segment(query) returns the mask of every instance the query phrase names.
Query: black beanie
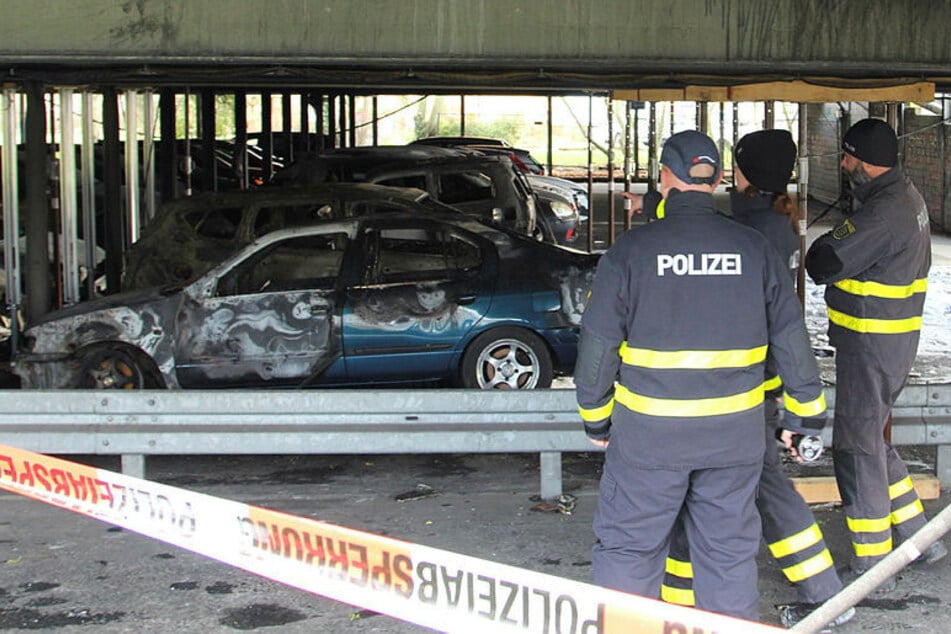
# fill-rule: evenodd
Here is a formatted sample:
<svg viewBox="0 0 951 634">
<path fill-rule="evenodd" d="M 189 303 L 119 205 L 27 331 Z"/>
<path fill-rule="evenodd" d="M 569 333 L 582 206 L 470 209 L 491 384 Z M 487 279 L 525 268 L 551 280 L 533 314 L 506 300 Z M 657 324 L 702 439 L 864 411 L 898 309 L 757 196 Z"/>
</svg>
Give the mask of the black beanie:
<svg viewBox="0 0 951 634">
<path fill-rule="evenodd" d="M 890 125 L 879 119 L 868 118 L 859 121 L 849 128 L 845 134 L 842 143 L 842 149 L 862 161 L 873 165 L 885 167 L 894 167 L 897 163 L 897 137 Z"/>
<path fill-rule="evenodd" d="M 795 164 L 797 149 L 789 131 L 776 129 L 770 129 L 754 132 L 743 136 L 737 143 L 734 153 L 734 160 L 750 184 L 762 191 L 771 192 L 785 192 Z"/>
</svg>

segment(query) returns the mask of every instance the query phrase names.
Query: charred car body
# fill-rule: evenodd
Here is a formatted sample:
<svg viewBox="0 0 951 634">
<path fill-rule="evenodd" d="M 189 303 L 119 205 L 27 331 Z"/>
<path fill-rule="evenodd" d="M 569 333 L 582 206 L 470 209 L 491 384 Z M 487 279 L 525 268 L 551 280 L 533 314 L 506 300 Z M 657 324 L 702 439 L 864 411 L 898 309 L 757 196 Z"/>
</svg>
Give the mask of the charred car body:
<svg viewBox="0 0 951 634">
<path fill-rule="evenodd" d="M 466 387 L 520 389 L 549 386 L 554 374 L 573 370 L 581 314 L 598 257 L 555 247 L 450 212 L 440 213 L 383 213 L 324 222 L 266 233 L 189 284 L 121 293 L 54 312 L 25 332 L 26 347 L 13 364 L 24 388 L 192 388 L 357 386 L 451 381 Z"/>
</svg>

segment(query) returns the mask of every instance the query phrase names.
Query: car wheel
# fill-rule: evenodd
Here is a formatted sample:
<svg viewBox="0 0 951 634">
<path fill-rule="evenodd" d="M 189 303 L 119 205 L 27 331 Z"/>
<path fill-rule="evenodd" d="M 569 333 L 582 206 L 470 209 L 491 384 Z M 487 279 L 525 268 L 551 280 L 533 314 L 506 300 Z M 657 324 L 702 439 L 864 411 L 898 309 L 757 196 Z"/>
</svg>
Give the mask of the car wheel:
<svg viewBox="0 0 951 634">
<path fill-rule="evenodd" d="M 551 355 L 543 340 L 532 332 L 520 328 L 506 327 L 492 330 L 477 336 L 463 355 L 461 383 L 465 388 L 496 389 L 532 389 L 550 387 L 553 377 L 553 367 Z"/>
<path fill-rule="evenodd" d="M 159 382 L 156 377 L 156 373 L 151 370 L 147 364 L 139 360 L 139 355 L 123 347 L 95 348 L 83 355 L 78 376 L 77 387 L 84 389 L 120 389 L 129 390 L 159 387 Z"/>
</svg>

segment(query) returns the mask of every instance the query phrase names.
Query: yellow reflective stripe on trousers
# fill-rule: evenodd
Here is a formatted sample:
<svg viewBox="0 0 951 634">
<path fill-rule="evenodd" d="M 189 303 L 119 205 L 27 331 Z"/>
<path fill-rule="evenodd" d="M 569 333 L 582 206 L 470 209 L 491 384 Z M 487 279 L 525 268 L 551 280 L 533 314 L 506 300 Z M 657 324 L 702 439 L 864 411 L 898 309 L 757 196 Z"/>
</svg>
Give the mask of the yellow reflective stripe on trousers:
<svg viewBox="0 0 951 634">
<path fill-rule="evenodd" d="M 828 314 L 830 322 L 847 329 L 862 333 L 879 334 L 898 334 L 917 331 L 921 329 L 922 318 L 920 316 L 901 319 L 864 319 L 851 316 L 828 307 Z"/>
<path fill-rule="evenodd" d="M 685 579 L 693 579 L 692 563 L 688 561 L 681 561 L 668 557 L 666 561 L 665 571 L 670 574 Z"/>
<path fill-rule="evenodd" d="M 853 542 L 853 547 L 855 555 L 859 557 L 874 557 L 889 554 L 892 549 L 892 538 L 890 537 L 884 541 L 875 543 L 859 543 Z"/>
<path fill-rule="evenodd" d="M 615 400 L 634 412 L 654 416 L 683 417 L 702 417 L 736 413 L 754 408 L 763 402 L 763 389 L 761 385 L 749 391 L 728 396 L 700 399 L 662 399 L 635 394 L 623 386 L 618 385 L 615 391 Z"/>
<path fill-rule="evenodd" d="M 914 489 L 910 476 L 906 476 L 905 478 L 889 486 L 888 492 L 890 500 L 894 500 L 906 493 Z"/>
<path fill-rule="evenodd" d="M 891 526 L 891 521 L 889 516 L 879 518 L 873 518 L 865 519 L 846 517 L 847 525 L 850 531 L 856 533 L 876 533 L 890 530 Z"/>
<path fill-rule="evenodd" d="M 661 592 L 661 599 L 668 603 L 684 606 L 691 607 L 695 606 L 695 599 L 693 590 L 689 589 L 684 589 L 674 588 L 666 585 L 662 585 Z"/>
<path fill-rule="evenodd" d="M 783 571 L 789 581 L 795 583 L 814 576 L 830 568 L 833 564 L 831 553 L 825 548 L 822 552 L 798 564 L 784 568 Z"/>
<path fill-rule="evenodd" d="M 819 397 L 807 402 L 800 402 L 792 397 L 788 394 L 784 392 L 784 407 L 790 412 L 802 418 L 806 418 L 818 416 L 824 413 L 827 408 L 824 396 L 824 392 L 820 392 Z"/>
<path fill-rule="evenodd" d="M 663 351 L 630 347 L 623 341 L 619 351 L 622 362 L 629 365 L 654 369 L 704 369 L 749 367 L 765 361 L 768 347 L 766 345 L 750 349 Z"/>
<path fill-rule="evenodd" d="M 604 420 L 610 417 L 613 411 L 614 399 L 613 399 L 606 404 L 597 408 L 586 409 L 579 406 L 579 412 L 583 421 L 590 422 L 595 422 Z"/>
<path fill-rule="evenodd" d="M 814 524 L 800 532 L 768 545 L 768 546 L 774 558 L 781 558 L 800 552 L 822 540 L 822 534 L 817 524 Z"/>
<path fill-rule="evenodd" d="M 853 279 L 847 279 L 836 282 L 834 286 L 845 292 L 853 295 L 891 299 L 904 299 L 919 293 L 925 293 L 927 289 L 927 278 L 921 278 L 908 285 L 889 285 L 871 281 L 861 281 Z"/>
<path fill-rule="evenodd" d="M 916 499 L 915 501 L 892 512 L 890 516 L 891 522 L 894 526 L 900 524 L 923 513 L 924 512 L 922 503 Z"/>
</svg>

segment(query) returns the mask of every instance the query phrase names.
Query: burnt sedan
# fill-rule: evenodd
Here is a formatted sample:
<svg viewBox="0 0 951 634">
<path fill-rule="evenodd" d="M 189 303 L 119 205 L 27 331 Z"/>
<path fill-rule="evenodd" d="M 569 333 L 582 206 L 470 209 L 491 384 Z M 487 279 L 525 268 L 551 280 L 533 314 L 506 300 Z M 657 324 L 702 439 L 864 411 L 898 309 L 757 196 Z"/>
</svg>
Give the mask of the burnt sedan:
<svg viewBox="0 0 951 634">
<path fill-rule="evenodd" d="M 26 349 L 19 353 L 14 366 L 24 388 L 292 388 L 399 384 L 450 383 L 471 388 L 528 389 L 549 386 L 554 375 L 573 370 L 581 313 L 598 257 L 549 245 L 455 214 L 388 212 L 321 222 L 264 234 L 193 281 L 177 285 L 132 291 L 84 303 L 51 314 L 25 332 Z"/>
</svg>

